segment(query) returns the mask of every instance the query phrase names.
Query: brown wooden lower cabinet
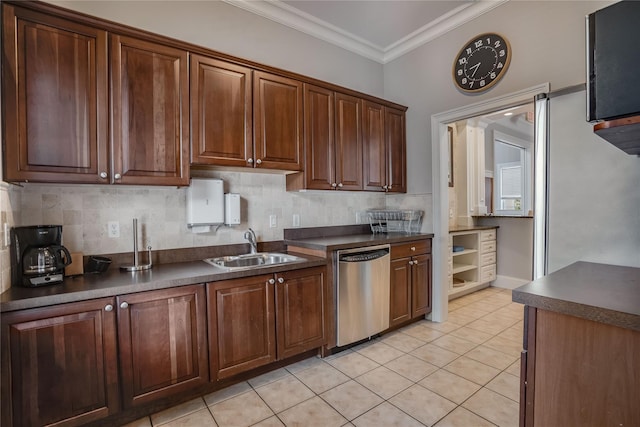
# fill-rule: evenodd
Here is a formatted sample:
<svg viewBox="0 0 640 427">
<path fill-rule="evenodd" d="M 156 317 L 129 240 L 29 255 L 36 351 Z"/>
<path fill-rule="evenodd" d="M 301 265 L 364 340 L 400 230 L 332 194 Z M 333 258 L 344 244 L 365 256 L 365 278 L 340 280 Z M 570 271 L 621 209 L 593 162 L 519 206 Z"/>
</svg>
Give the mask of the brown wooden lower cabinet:
<svg viewBox="0 0 640 427">
<path fill-rule="evenodd" d="M 321 346 L 326 343 L 326 335 L 324 327 L 324 305 L 325 267 L 318 267 L 287 272 L 211 283 L 207 284 L 208 306 L 210 366 L 212 381 L 220 380 Z"/>
<path fill-rule="evenodd" d="M 640 348 L 640 332 L 525 305 L 524 350 L 522 354 L 520 410 L 520 427 L 541 426 L 545 427 L 562 426 L 640 426 L 640 366 L 639 362 Z"/>
<path fill-rule="evenodd" d="M 206 302 L 204 285 L 195 285 L 117 296 L 116 301 L 118 309 L 118 336 L 123 404 L 126 408 L 148 403 L 160 398 L 171 396 L 208 382 L 208 362 L 206 326 Z"/>
<path fill-rule="evenodd" d="M 391 251 L 391 257 L 390 308 L 390 327 L 400 325 L 431 312 L 431 254 L 425 252 L 430 252 L 430 245 L 423 242 L 411 242 L 405 244 L 393 245 Z M 402 256 L 411 253 L 417 254 L 410 256 Z"/>
<path fill-rule="evenodd" d="M 113 297 L 95 300 L 2 314 L 2 426 L 39 426 L 53 424 L 57 426 L 77 426 L 109 416 L 120 409 L 116 337 L 116 316 Z"/>
</svg>

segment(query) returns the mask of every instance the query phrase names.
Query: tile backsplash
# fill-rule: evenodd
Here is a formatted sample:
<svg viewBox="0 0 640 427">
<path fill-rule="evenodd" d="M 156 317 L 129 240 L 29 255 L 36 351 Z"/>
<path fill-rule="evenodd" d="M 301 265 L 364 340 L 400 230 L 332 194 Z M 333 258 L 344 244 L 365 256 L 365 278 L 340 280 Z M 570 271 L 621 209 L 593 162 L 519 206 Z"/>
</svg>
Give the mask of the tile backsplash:
<svg viewBox="0 0 640 427">
<path fill-rule="evenodd" d="M 63 224 L 63 243 L 70 251 L 96 254 L 132 252 L 132 218 L 138 218 L 139 230 L 139 249 L 151 245 L 154 250 L 244 243 L 243 234 L 249 226 L 254 229 L 260 241 L 283 240 L 283 229 L 293 227 L 293 214 L 300 215 L 300 227 L 354 224 L 361 216 L 363 223 L 367 219 L 359 213 L 368 209 L 390 208 L 423 209 L 425 213 L 422 230 L 431 230 L 431 195 L 386 195 L 382 193 L 325 191 L 286 192 L 286 175 L 279 174 L 224 171 L 206 171 L 205 176 L 224 180 L 225 192 L 238 193 L 241 197 L 242 223 L 237 226 L 224 226 L 206 233 L 194 234 L 186 225 L 186 188 L 138 186 L 37 184 L 24 184 L 23 188 L 3 186 L 0 193 L 2 204 L 2 215 L 12 226 L 48 224 Z M 9 263 L 8 248 L 0 251 L 0 266 L 2 273 L 2 291 L 9 286 Z M 116 238 L 108 237 L 108 224 L 111 220 L 119 222 L 120 236 Z M 276 228 L 269 228 L 269 215 L 276 215 L 277 224 Z"/>
</svg>

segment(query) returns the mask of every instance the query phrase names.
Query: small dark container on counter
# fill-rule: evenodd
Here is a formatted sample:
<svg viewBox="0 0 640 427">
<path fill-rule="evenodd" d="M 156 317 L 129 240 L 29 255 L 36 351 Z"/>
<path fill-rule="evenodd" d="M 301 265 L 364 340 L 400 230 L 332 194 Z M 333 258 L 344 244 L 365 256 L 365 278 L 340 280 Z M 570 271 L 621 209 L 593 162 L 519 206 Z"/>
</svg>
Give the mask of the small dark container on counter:
<svg viewBox="0 0 640 427">
<path fill-rule="evenodd" d="M 95 256 L 90 256 L 85 267 L 85 273 L 99 274 L 105 272 L 109 267 L 112 261 L 109 257 Z"/>
</svg>

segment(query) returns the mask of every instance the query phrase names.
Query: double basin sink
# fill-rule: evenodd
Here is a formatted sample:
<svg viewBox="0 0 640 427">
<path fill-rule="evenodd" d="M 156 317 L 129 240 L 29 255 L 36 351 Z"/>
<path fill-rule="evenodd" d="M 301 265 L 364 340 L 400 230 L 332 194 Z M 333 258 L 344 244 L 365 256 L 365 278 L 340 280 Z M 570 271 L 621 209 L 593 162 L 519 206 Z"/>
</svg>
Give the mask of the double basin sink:
<svg viewBox="0 0 640 427">
<path fill-rule="evenodd" d="M 297 256 L 280 253 L 262 252 L 260 253 L 239 255 L 235 256 L 227 256 L 203 259 L 204 261 L 216 267 L 234 271 L 234 270 L 249 269 L 259 267 L 264 267 L 301 261 L 305 261 L 305 259 Z"/>
</svg>

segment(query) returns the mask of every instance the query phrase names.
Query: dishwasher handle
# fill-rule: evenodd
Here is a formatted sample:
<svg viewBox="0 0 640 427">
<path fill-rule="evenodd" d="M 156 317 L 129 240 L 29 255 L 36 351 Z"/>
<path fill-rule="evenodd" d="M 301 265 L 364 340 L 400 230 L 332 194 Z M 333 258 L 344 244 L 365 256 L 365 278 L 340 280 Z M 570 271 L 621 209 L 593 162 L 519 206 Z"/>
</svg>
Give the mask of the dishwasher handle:
<svg viewBox="0 0 640 427">
<path fill-rule="evenodd" d="M 378 250 L 370 251 L 366 252 L 352 253 L 348 254 L 340 255 L 339 260 L 341 262 L 348 262 L 352 263 L 357 262 L 366 262 L 378 259 L 383 257 L 389 255 L 389 249 L 380 249 Z"/>
</svg>

